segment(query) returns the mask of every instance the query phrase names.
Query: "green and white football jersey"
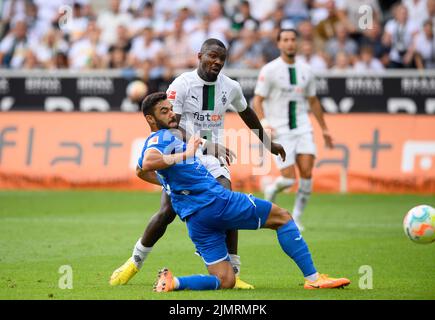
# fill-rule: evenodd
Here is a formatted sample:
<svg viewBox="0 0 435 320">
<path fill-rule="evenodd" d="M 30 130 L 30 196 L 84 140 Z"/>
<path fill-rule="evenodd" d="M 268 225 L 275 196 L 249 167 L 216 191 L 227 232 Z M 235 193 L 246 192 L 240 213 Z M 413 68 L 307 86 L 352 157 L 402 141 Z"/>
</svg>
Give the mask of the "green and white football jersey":
<svg viewBox="0 0 435 320">
<path fill-rule="evenodd" d="M 225 114 L 231 104 L 237 112 L 243 112 L 247 107 L 247 103 L 239 83 L 220 73 L 215 82 L 207 82 L 200 78 L 196 70 L 190 72 L 186 72 L 177 77 L 170 85 L 167 91 L 168 98 L 173 105 L 174 112 L 181 115 L 180 126 L 185 129 L 188 133 L 193 134 L 199 132 L 202 138 L 216 142 L 220 142 L 222 138 L 218 132 L 224 128 L 224 120 Z"/>
<path fill-rule="evenodd" d="M 280 57 L 263 66 L 260 71 L 255 90 L 255 94 L 264 97 L 263 105 L 265 117 L 272 128 L 276 129 L 276 136 L 289 135 L 297 135 L 312 131 L 312 126 L 308 114 L 310 109 L 307 97 L 316 96 L 315 80 L 314 76 L 309 65 L 302 62 L 297 62 L 294 64 L 288 64 Z"/>
</svg>

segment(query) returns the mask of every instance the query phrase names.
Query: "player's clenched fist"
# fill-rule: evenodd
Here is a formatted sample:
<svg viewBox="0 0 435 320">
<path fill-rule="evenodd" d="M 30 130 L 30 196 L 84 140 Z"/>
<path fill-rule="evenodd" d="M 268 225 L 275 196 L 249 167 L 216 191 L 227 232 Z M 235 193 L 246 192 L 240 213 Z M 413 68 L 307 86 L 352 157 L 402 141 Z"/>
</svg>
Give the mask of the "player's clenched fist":
<svg viewBox="0 0 435 320">
<path fill-rule="evenodd" d="M 277 143 L 273 143 L 272 141 L 271 146 L 271 153 L 276 155 L 280 155 L 282 161 L 285 161 L 286 157 L 286 153 L 282 145 Z"/>
<path fill-rule="evenodd" d="M 202 139 L 201 138 L 196 136 L 192 136 L 189 140 L 189 141 L 187 145 L 185 153 L 186 157 L 186 158 L 190 158 L 194 156 L 196 151 L 201 143 L 202 143 Z"/>
</svg>

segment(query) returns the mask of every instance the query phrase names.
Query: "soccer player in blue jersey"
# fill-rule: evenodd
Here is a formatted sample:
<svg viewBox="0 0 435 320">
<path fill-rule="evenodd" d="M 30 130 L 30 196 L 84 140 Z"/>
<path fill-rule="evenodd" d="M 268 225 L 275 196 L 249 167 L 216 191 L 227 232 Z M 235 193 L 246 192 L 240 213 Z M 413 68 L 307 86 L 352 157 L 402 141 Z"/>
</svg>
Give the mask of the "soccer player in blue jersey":
<svg viewBox="0 0 435 320">
<path fill-rule="evenodd" d="M 217 181 L 195 156 L 196 151 L 202 142 L 201 138 L 192 136 L 187 145 L 174 129 L 178 127 L 177 119 L 166 93 L 154 93 L 145 98 L 142 105 L 142 111 L 152 131 L 144 145 L 138 164 L 149 182 L 162 185 L 170 195 L 173 207 L 178 216 L 186 222 L 189 235 L 207 267 L 209 275 L 196 275 L 176 277 L 166 268 L 160 271 L 154 290 L 160 292 L 189 289 L 194 290 L 211 290 L 231 288 L 235 285 L 235 275 L 229 257 L 225 241 L 227 229 L 244 229 L 255 230 L 261 228 L 267 228 L 276 230 L 279 243 L 284 252 L 295 262 L 305 276 L 305 289 L 335 288 L 349 285 L 350 281 L 344 278 L 332 278 L 318 273 L 311 258 L 309 250 L 290 214 L 285 210 L 270 202 L 256 198 L 254 196 L 228 190 Z"/>
</svg>

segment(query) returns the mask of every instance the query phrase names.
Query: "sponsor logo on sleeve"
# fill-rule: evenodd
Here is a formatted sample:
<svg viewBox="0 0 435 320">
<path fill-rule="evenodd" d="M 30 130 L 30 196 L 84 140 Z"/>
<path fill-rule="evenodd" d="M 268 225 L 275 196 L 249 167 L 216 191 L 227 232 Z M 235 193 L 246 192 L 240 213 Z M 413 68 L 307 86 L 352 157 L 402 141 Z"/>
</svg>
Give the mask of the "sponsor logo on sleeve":
<svg viewBox="0 0 435 320">
<path fill-rule="evenodd" d="M 154 137 L 149 140 L 147 145 L 150 146 L 158 143 L 158 141 L 159 137 L 157 136 Z"/>
<path fill-rule="evenodd" d="M 176 91 L 172 90 L 170 90 L 169 92 L 168 90 L 167 96 L 169 100 L 175 100 L 176 96 Z"/>
</svg>

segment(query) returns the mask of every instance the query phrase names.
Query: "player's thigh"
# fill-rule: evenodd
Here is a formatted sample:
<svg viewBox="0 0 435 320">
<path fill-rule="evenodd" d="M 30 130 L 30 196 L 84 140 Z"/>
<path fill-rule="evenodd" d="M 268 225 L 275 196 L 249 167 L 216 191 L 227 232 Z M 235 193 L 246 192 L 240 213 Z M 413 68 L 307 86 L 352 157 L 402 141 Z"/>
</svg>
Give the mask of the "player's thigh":
<svg viewBox="0 0 435 320">
<path fill-rule="evenodd" d="M 216 178 L 216 180 L 224 187 L 229 190 L 232 190 L 232 187 L 231 182 L 226 176 L 222 175 Z"/>
<path fill-rule="evenodd" d="M 222 289 L 226 289 L 233 288 L 235 284 L 235 274 L 232 266 L 230 262 L 228 261 L 222 261 L 217 263 L 206 266 L 210 275 L 214 275 L 218 277 L 220 281 L 220 288 Z"/>
<path fill-rule="evenodd" d="M 275 204 L 272 204 L 269 215 L 266 221 L 262 227 L 263 228 L 267 228 L 276 230 L 277 229 L 292 219 L 292 218 L 289 212 L 285 209 L 280 207 Z"/>
<path fill-rule="evenodd" d="M 188 217 L 186 221 L 189 236 L 194 244 L 197 251 L 207 266 L 223 261 L 229 260 L 228 250 L 225 242 L 226 236 L 225 231 L 227 230 L 218 226 L 219 222 L 214 215 L 213 207 L 210 207 L 210 209 L 196 213 Z"/>
<path fill-rule="evenodd" d="M 258 198 L 250 194 L 241 193 L 237 192 L 233 192 L 229 200 L 219 214 L 219 225 L 226 230 L 236 229 L 239 230 L 255 230 L 260 228 L 266 221 L 270 212 L 271 202 Z"/>
<path fill-rule="evenodd" d="M 312 132 L 308 132 L 298 136 L 296 143 L 296 162 L 301 178 L 311 178 L 311 173 L 314 166 L 314 163 L 317 152 L 317 150 Z"/>
<path fill-rule="evenodd" d="M 230 230 L 227 230 L 226 235 L 226 241 L 228 248 L 229 252 L 234 254 L 237 252 L 238 234 L 238 230 L 234 229 Z M 229 190 L 232 190 L 231 181 L 226 177 L 222 175 L 216 178 L 219 183 L 225 188 Z"/>
<path fill-rule="evenodd" d="M 166 224 L 170 224 L 175 218 L 176 216 L 176 212 L 174 211 L 170 197 L 164 189 L 162 191 L 160 203 L 160 208 L 158 214 L 159 215 L 161 220 L 163 220 Z"/>
</svg>

